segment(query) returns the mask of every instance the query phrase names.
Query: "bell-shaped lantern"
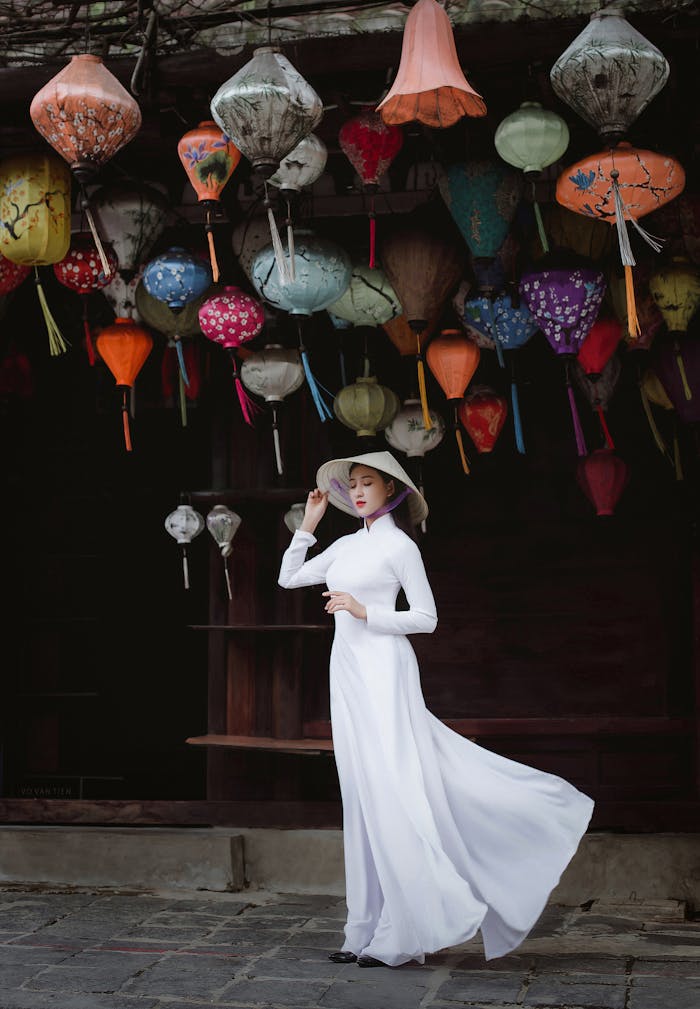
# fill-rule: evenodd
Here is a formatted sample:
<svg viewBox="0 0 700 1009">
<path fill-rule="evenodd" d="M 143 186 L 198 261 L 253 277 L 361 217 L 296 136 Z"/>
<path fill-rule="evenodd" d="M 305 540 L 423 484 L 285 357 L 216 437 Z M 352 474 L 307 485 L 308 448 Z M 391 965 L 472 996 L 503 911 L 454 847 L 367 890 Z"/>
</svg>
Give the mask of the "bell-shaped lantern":
<svg viewBox="0 0 700 1009">
<path fill-rule="evenodd" d="M 151 251 L 167 226 L 170 212 L 169 205 L 160 191 L 146 184 L 131 183 L 127 184 L 100 186 L 90 197 L 90 206 L 101 235 L 110 243 L 117 255 L 120 275 L 128 283 L 145 263 Z"/>
<path fill-rule="evenodd" d="M 37 267 L 57 263 L 66 256 L 70 245 L 71 209 L 71 174 L 64 161 L 52 154 L 32 153 L 4 158 L 0 164 L 0 253 L 7 259 L 20 266 L 33 266 L 37 294 L 48 333 L 50 354 L 56 356 L 65 352 L 67 345 L 49 307 Z"/>
<path fill-rule="evenodd" d="M 213 211 L 220 202 L 221 193 L 241 160 L 241 153 L 213 120 L 205 120 L 183 135 L 178 144 L 178 155 L 189 180 L 205 213 L 205 226 L 214 283 L 219 280 L 219 270 L 215 247 L 211 218 Z"/>
<path fill-rule="evenodd" d="M 277 474 L 282 475 L 284 471 L 280 443 L 277 410 L 287 397 L 300 388 L 304 381 L 304 370 L 298 351 L 293 348 L 286 348 L 278 344 L 267 344 L 262 351 L 250 354 L 243 363 L 241 369 L 241 379 L 246 388 L 252 393 L 261 397 L 272 408 L 272 430 Z"/>
<path fill-rule="evenodd" d="M 116 385 L 122 388 L 122 417 L 126 451 L 132 450 L 127 399 L 127 390 L 132 388 L 153 347 L 153 339 L 148 331 L 127 318 L 116 318 L 114 323 L 102 329 L 96 339 L 96 346 L 100 356 L 114 376 Z"/>
<path fill-rule="evenodd" d="M 489 387 L 480 385 L 473 388 L 463 399 L 458 408 L 458 416 L 480 455 L 492 452 L 507 419 L 508 411 L 506 400 Z"/>
<path fill-rule="evenodd" d="M 205 529 L 205 518 L 187 503 L 180 503 L 175 510 L 166 517 L 164 524 L 166 530 L 182 548 L 183 579 L 185 590 L 190 588 L 188 559 L 187 554 L 187 546 Z"/>
<path fill-rule="evenodd" d="M 458 330 L 446 329 L 428 343 L 426 356 L 427 362 L 433 375 L 441 387 L 449 403 L 454 406 L 453 428 L 464 473 L 469 474 L 469 465 L 464 449 L 461 431 L 459 424 L 458 407 L 475 372 L 480 359 L 480 351 L 478 346 L 463 335 Z"/>
<path fill-rule="evenodd" d="M 622 368 L 619 356 L 614 353 L 606 362 L 600 373 L 595 379 L 585 371 L 579 360 L 573 364 L 573 374 L 577 384 L 587 399 L 591 408 L 598 418 L 603 436 L 608 447 L 614 450 L 615 446 L 606 419 L 609 403 L 617 386 Z"/>
<path fill-rule="evenodd" d="M 416 353 L 416 335 L 404 314 L 400 314 L 381 325 L 383 329 L 396 349 L 402 357 L 414 357 Z M 437 328 L 439 317 L 433 317 L 429 322 L 421 335 L 426 342 Z"/>
<path fill-rule="evenodd" d="M 612 146 L 627 134 L 630 127 L 665 84 L 669 75 L 669 65 L 663 54 L 624 18 L 619 8 L 609 7 L 592 14 L 589 23 L 555 62 L 549 72 L 554 93 L 595 129 L 602 140 Z"/>
<path fill-rule="evenodd" d="M 280 163 L 320 122 L 323 112 L 322 100 L 277 47 L 268 46 L 255 49 L 252 58 L 218 89 L 211 102 L 211 112 L 214 119 L 235 145 L 251 163 L 255 171 L 267 180 L 277 170 Z"/>
<path fill-rule="evenodd" d="M 543 107 L 539 102 L 526 101 L 515 111 L 503 119 L 495 131 L 494 143 L 499 156 L 507 163 L 521 170 L 527 179 L 531 181 L 533 205 L 539 235 L 544 253 L 549 251 L 549 245 L 536 195 L 535 182 L 545 169 L 559 160 L 568 148 L 569 132 L 566 122 L 556 113 Z"/>
<path fill-rule="evenodd" d="M 466 264 L 462 250 L 452 241 L 435 231 L 409 223 L 397 227 L 381 241 L 380 259 L 385 272 L 398 298 L 409 325 L 415 336 L 415 351 L 420 398 L 423 406 L 425 427 L 430 428 L 431 423 L 425 382 L 424 361 L 421 339 L 426 334 L 430 321 L 439 319 L 447 301 L 463 274 Z"/>
<path fill-rule="evenodd" d="M 435 448 L 442 442 L 445 432 L 445 424 L 440 414 L 433 410 L 430 411 L 431 427 L 426 429 L 423 420 L 422 406 L 418 398 L 409 397 L 403 403 L 402 407 L 384 430 L 384 436 L 391 447 L 402 452 L 408 457 L 416 460 L 418 467 L 418 489 L 424 496 L 424 486 L 422 461 L 427 453 Z M 424 533 L 428 529 L 424 519 L 420 526 Z"/>
<path fill-rule="evenodd" d="M 333 406 L 336 417 L 348 428 L 355 431 L 358 437 L 375 437 L 378 431 L 384 430 L 397 414 L 401 405 L 399 398 L 391 389 L 378 383 L 376 376 L 361 376 L 353 383 L 341 389 L 334 398 Z"/>
<path fill-rule="evenodd" d="M 602 448 L 594 451 L 585 459 L 580 460 L 577 472 L 577 477 L 580 487 L 595 509 L 598 516 L 612 516 L 628 481 L 629 473 L 626 463 L 610 448 Z"/>
<path fill-rule="evenodd" d="M 101 256 L 90 233 L 80 233 L 72 236 L 71 245 L 65 258 L 52 266 L 57 280 L 64 286 L 80 295 L 83 303 L 82 319 L 86 349 L 90 365 L 95 364 L 95 355 L 88 313 L 88 296 L 93 292 L 103 289 L 116 274 L 118 263 L 116 255 L 110 245 L 103 245 L 102 254 L 107 257 L 110 264 L 109 275 L 103 270 Z"/>
<path fill-rule="evenodd" d="M 216 504 L 208 513 L 206 519 L 206 526 L 219 549 L 223 560 L 228 599 L 232 600 L 233 596 L 227 560 L 232 552 L 232 542 L 241 524 L 242 520 L 240 516 L 223 504 Z"/>
<path fill-rule="evenodd" d="M 416 121 L 433 128 L 448 128 L 464 116 L 479 117 L 487 115 L 485 101 L 468 83 L 459 64 L 452 28 L 446 10 L 435 0 L 419 0 L 409 11 L 404 29 L 400 65 L 391 88 L 378 107 L 385 123 L 396 125 Z"/>
<path fill-rule="evenodd" d="M 684 357 L 680 350 L 679 340 L 687 333 L 689 324 L 700 307 L 700 270 L 686 258 L 678 256 L 673 258 L 669 265 L 656 271 L 649 279 L 650 292 L 661 314 L 676 354 L 676 360 L 686 400 L 690 400 L 694 396 L 685 371 Z"/>
</svg>

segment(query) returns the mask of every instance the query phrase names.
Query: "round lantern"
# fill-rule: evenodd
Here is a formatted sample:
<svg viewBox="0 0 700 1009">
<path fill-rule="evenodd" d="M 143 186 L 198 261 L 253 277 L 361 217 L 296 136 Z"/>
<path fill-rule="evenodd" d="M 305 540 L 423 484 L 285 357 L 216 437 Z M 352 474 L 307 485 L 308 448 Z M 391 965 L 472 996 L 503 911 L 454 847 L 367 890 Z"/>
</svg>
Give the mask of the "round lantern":
<svg viewBox="0 0 700 1009">
<path fill-rule="evenodd" d="M 628 468 L 624 461 L 609 448 L 602 448 L 594 451 L 587 458 L 580 460 L 577 472 L 577 479 L 584 493 L 594 507 L 598 516 L 612 516 L 628 480 Z"/>
<path fill-rule="evenodd" d="M 267 179 L 276 171 L 280 163 L 320 122 L 323 112 L 322 101 L 311 86 L 300 75 L 278 48 L 268 46 L 255 49 L 252 58 L 218 89 L 211 102 L 211 112 L 215 121 L 252 164 L 254 170 Z"/>
<path fill-rule="evenodd" d="M 284 523 L 288 530 L 292 533 L 301 528 L 305 514 L 306 502 L 293 503 L 284 515 Z"/>
<path fill-rule="evenodd" d="M 142 281 L 147 293 L 166 304 L 170 309 L 176 311 L 200 297 L 212 285 L 212 274 L 210 268 L 204 261 L 178 246 L 173 246 L 149 262 L 144 268 Z"/>
<path fill-rule="evenodd" d="M 272 422 L 273 440 L 277 472 L 282 476 L 283 466 L 279 435 L 277 410 L 280 404 L 304 383 L 304 371 L 298 350 L 285 348 L 278 344 L 267 344 L 261 352 L 253 353 L 243 362 L 241 369 L 241 380 L 249 391 L 262 397 L 272 408 Z"/>
<path fill-rule="evenodd" d="M 555 94 L 595 129 L 601 138 L 612 146 L 628 133 L 630 127 L 668 80 L 669 64 L 658 49 L 626 21 L 619 9 L 613 7 L 592 13 L 589 23 L 555 62 L 550 71 L 550 78 Z"/>
<path fill-rule="evenodd" d="M 258 301 L 238 287 L 231 285 L 227 285 L 204 301 L 198 311 L 199 325 L 204 336 L 227 350 L 232 364 L 234 384 L 244 420 L 251 426 L 253 413 L 258 409 L 257 405 L 246 393 L 239 374 L 236 350 L 240 345 L 253 339 L 261 332 L 265 321 L 264 309 Z"/>
<path fill-rule="evenodd" d="M 347 322 L 351 326 L 365 326 L 374 327 L 385 324 L 401 313 L 401 306 L 384 271 L 379 268 L 371 268 L 363 262 L 354 261 L 349 285 L 339 299 L 331 304 L 328 309 L 329 314 Z"/>
<path fill-rule="evenodd" d="M 492 389 L 486 386 L 476 386 L 461 402 L 458 407 L 458 416 L 480 454 L 491 453 L 507 419 L 508 411 L 506 400 Z"/>
<path fill-rule="evenodd" d="M 700 269 L 691 264 L 686 257 L 674 257 L 670 265 L 655 272 L 649 279 L 649 290 L 661 314 L 676 353 L 676 360 L 686 399 L 690 400 L 694 396 L 685 371 L 683 355 L 680 351 L 679 339 L 687 332 L 690 322 L 700 307 Z"/>
<path fill-rule="evenodd" d="M 202 515 L 188 504 L 180 503 L 177 508 L 166 517 L 164 525 L 167 531 L 182 548 L 183 576 L 185 589 L 190 589 L 187 547 L 205 528 L 205 521 Z"/>
<path fill-rule="evenodd" d="M 587 374 L 579 360 L 574 363 L 573 372 L 577 384 L 586 397 L 592 409 L 597 415 L 605 441 L 608 447 L 614 450 L 615 446 L 606 419 L 605 414 L 620 377 L 622 365 L 618 356 L 614 353 L 606 362 L 601 371 L 595 378 Z"/>
<path fill-rule="evenodd" d="M 90 197 L 90 206 L 101 235 L 110 243 L 117 255 L 120 275 L 128 283 L 143 265 L 155 244 L 167 227 L 170 210 L 165 197 L 156 189 L 145 184 L 130 183 L 117 185 L 101 186 Z"/>
<path fill-rule="evenodd" d="M 269 182 L 280 190 L 280 195 L 287 199 L 298 194 L 304 189 L 313 185 L 321 176 L 325 170 L 328 154 L 327 146 L 319 137 L 312 133 L 304 137 L 300 141 L 280 162 L 276 172 L 270 177 Z"/>
<path fill-rule="evenodd" d="M 104 272 L 100 255 L 91 234 L 77 234 L 72 237 L 71 245 L 66 256 L 53 266 L 57 280 L 64 286 L 82 296 L 83 306 L 83 324 L 86 348 L 90 365 L 95 365 L 95 356 L 88 314 L 88 294 L 104 288 L 115 275 L 118 265 L 116 254 L 109 245 L 103 246 L 102 255 L 107 257 L 110 267 L 109 273 Z"/>
<path fill-rule="evenodd" d="M 422 462 L 426 453 L 437 447 L 443 440 L 445 432 L 445 424 L 440 414 L 431 410 L 431 427 L 427 430 L 424 424 L 422 407 L 419 398 L 408 397 L 404 402 L 401 408 L 384 430 L 385 438 L 392 448 L 405 453 L 407 457 L 417 459 L 418 471 L 418 490 L 424 495 L 423 472 Z M 424 519 L 420 526 L 424 533 L 428 529 Z"/>
<path fill-rule="evenodd" d="M 102 329 L 96 339 L 97 350 L 114 377 L 116 385 L 123 388 L 122 407 L 122 416 L 126 451 L 132 451 L 127 402 L 127 389 L 133 387 L 137 376 L 153 348 L 153 339 L 147 330 L 127 318 L 116 318 L 114 323 Z"/>
<path fill-rule="evenodd" d="M 178 155 L 198 199 L 205 211 L 205 229 L 209 248 L 213 279 L 216 283 L 219 278 L 219 269 L 216 254 L 211 219 L 212 211 L 220 201 L 222 191 L 241 160 L 241 153 L 213 120 L 205 120 L 183 135 L 178 144 Z"/>
<path fill-rule="evenodd" d="M 486 106 L 481 96 L 472 89 L 461 70 L 449 16 L 436 0 L 420 0 L 410 9 L 405 23 L 399 68 L 391 88 L 378 107 L 385 122 L 396 125 L 416 121 L 433 128 L 448 128 L 464 116 L 479 117 L 486 115 Z"/>
<path fill-rule="evenodd" d="M 426 358 L 432 373 L 440 385 L 447 399 L 454 407 L 453 428 L 464 473 L 469 473 L 468 461 L 464 451 L 462 435 L 459 425 L 458 406 L 477 368 L 480 357 L 479 347 L 474 342 L 467 340 L 458 330 L 446 329 L 429 342 Z"/>
<path fill-rule="evenodd" d="M 381 325 L 383 329 L 402 357 L 414 357 L 416 353 L 416 335 L 405 315 L 401 314 Z M 438 319 L 434 317 L 428 323 L 422 335 L 427 341 L 437 328 Z"/>
<path fill-rule="evenodd" d="M 19 266 L 34 266 L 34 277 L 38 298 L 48 333 L 50 354 L 54 357 L 66 351 L 66 344 L 48 305 L 37 267 L 56 263 L 64 258 L 70 245 L 71 207 L 71 177 L 67 165 L 54 154 L 13 155 L 0 161 L 0 253 L 7 259 Z"/>
<path fill-rule="evenodd" d="M 208 512 L 206 519 L 206 526 L 219 549 L 223 560 L 228 599 L 233 600 L 232 591 L 227 561 L 232 551 L 232 542 L 241 524 L 242 520 L 240 516 L 223 504 L 217 504 Z"/>
<path fill-rule="evenodd" d="M 14 263 L 3 256 L 0 256 L 0 297 L 4 297 L 19 287 L 24 280 L 28 277 L 31 271 L 29 266 Z"/>
<path fill-rule="evenodd" d="M 384 430 L 396 415 L 401 405 L 398 396 L 389 388 L 378 383 L 376 376 L 357 377 L 355 382 L 341 389 L 334 399 L 333 406 L 337 418 L 347 427 L 355 431 L 358 437 L 375 437 L 378 430 Z"/>
</svg>

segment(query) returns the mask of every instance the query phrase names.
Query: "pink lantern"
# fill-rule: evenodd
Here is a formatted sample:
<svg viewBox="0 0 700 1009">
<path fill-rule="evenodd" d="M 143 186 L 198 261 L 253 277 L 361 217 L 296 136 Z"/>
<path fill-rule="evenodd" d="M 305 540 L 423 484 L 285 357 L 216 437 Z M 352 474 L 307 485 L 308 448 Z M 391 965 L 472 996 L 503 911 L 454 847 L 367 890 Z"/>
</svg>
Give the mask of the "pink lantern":
<svg viewBox="0 0 700 1009">
<path fill-rule="evenodd" d="M 265 314 L 262 304 L 240 288 L 232 285 L 227 285 L 204 302 L 199 310 L 199 325 L 204 336 L 228 351 L 232 362 L 234 382 L 238 398 L 245 421 L 252 426 L 253 412 L 259 409 L 257 405 L 246 392 L 239 375 L 236 351 L 242 344 L 255 338 L 262 330 L 265 320 Z"/>
<path fill-rule="evenodd" d="M 83 302 L 83 323 L 86 348 L 91 366 L 95 364 L 95 355 L 88 315 L 88 295 L 107 286 L 116 275 L 118 268 L 118 259 L 112 247 L 106 243 L 101 246 L 109 267 L 109 272 L 105 271 L 100 253 L 90 233 L 83 233 L 72 236 L 69 250 L 65 257 L 52 266 L 58 282 L 82 296 Z"/>
<path fill-rule="evenodd" d="M 609 448 L 602 448 L 594 451 L 587 457 L 580 461 L 577 470 L 577 478 L 582 490 L 595 508 L 598 516 L 613 516 L 617 504 L 628 480 L 629 472 L 626 463 Z"/>
</svg>

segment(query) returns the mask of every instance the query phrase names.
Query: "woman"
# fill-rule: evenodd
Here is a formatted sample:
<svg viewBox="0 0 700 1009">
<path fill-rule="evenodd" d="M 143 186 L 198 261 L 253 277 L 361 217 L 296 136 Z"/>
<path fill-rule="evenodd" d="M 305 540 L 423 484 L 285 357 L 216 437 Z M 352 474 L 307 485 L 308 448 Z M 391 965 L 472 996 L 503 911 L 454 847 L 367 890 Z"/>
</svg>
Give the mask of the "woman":
<svg viewBox="0 0 700 1009">
<path fill-rule="evenodd" d="M 317 488 L 308 494 L 304 519 L 282 559 L 278 583 L 286 588 L 327 583 L 325 610 L 336 617 L 330 663 L 330 691 L 334 749 L 342 795 L 347 909 L 344 946 L 329 959 L 368 967 L 424 961 L 425 954 L 465 942 L 481 930 L 486 960 L 502 956 L 517 947 L 535 924 L 587 828 L 595 803 L 564 779 L 495 754 L 450 730 L 424 707 L 416 658 L 406 634 L 433 632 L 437 623 L 436 608 L 417 544 L 400 526 L 406 518 L 415 526 L 427 517 L 427 503 L 390 452 L 378 452 L 326 462 L 317 473 Z M 359 531 L 342 537 L 309 561 L 304 560 L 329 502 L 364 521 Z M 394 605 L 402 587 L 410 609 L 397 612 Z"/>
</svg>

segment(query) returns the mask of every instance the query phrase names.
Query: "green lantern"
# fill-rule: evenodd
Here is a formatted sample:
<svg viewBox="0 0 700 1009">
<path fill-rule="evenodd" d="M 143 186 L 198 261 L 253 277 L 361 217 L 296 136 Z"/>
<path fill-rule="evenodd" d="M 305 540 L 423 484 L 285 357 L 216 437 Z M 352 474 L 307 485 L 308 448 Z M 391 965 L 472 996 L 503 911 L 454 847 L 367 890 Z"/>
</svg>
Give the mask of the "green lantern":
<svg viewBox="0 0 700 1009">
<path fill-rule="evenodd" d="M 371 268 L 363 262 L 354 261 L 350 283 L 340 298 L 328 307 L 328 312 L 339 319 L 347 321 L 351 326 L 365 326 L 376 327 L 382 325 L 401 314 L 401 305 L 384 271 L 379 268 Z"/>
<path fill-rule="evenodd" d="M 371 437 L 388 426 L 397 414 L 401 405 L 398 396 L 389 388 L 378 383 L 376 376 L 358 377 L 357 381 L 341 389 L 334 399 L 333 406 L 336 417 L 347 427 L 355 431 L 358 437 Z"/>
</svg>

